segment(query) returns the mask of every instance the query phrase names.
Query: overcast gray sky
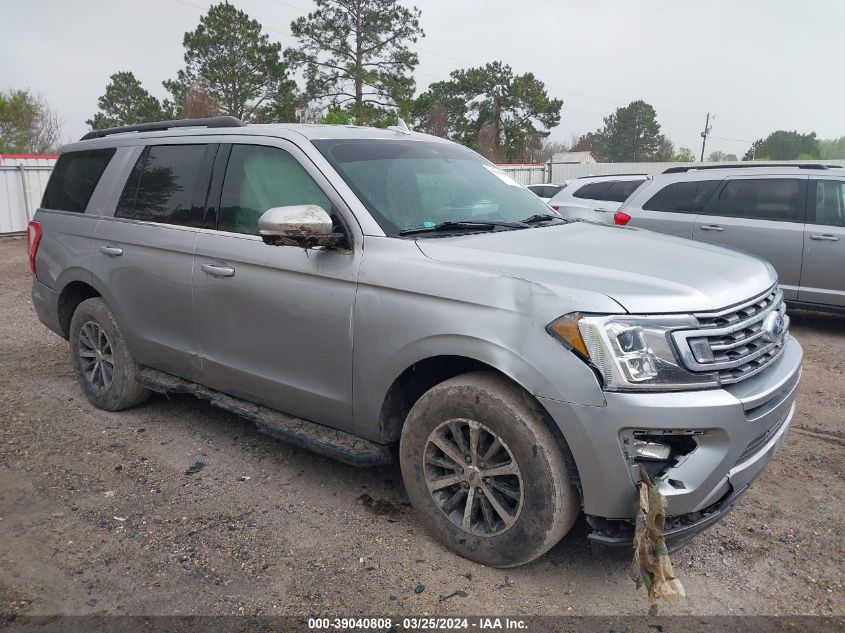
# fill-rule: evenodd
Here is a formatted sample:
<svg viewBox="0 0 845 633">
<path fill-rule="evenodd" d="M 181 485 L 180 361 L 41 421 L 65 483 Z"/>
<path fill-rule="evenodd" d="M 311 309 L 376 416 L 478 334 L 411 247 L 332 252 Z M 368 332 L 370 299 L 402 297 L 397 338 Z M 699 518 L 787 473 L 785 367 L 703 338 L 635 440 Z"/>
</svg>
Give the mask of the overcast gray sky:
<svg viewBox="0 0 845 633">
<path fill-rule="evenodd" d="M 563 141 L 602 126 L 602 116 L 633 100 L 644 99 L 655 107 L 664 131 L 677 145 L 690 147 L 698 155 L 706 112 L 716 114 L 707 151 L 718 149 L 741 156 L 753 140 L 778 129 L 814 131 L 822 138 L 845 136 L 845 37 L 845 2 L 841 0 L 727 0 L 688 1 L 417 0 L 426 36 L 419 44 L 418 90 L 460 68 L 501 59 L 520 73 L 530 71 L 544 81 L 551 95 L 564 100 L 561 123 L 552 133 L 552 139 Z M 0 88 L 28 88 L 46 98 L 64 120 L 67 138 L 81 137 L 112 72 L 130 69 L 155 96 L 166 96 L 160 81 L 173 77 L 183 62 L 182 38 L 212 3 L 208 0 L 1 0 L 0 41 Z M 234 4 L 261 22 L 270 35 L 287 47 L 295 44 L 289 33 L 290 22 L 313 7 L 311 0 L 231 0 Z"/>
</svg>

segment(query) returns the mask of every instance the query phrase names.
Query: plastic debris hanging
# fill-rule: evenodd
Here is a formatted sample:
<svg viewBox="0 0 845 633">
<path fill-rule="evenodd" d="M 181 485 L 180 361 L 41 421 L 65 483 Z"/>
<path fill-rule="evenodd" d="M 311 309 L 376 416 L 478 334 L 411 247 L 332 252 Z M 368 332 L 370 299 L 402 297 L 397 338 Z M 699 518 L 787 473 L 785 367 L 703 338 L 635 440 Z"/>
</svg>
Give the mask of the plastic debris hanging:
<svg viewBox="0 0 845 633">
<path fill-rule="evenodd" d="M 636 519 L 634 538 L 634 556 L 631 568 L 631 574 L 636 583 L 637 589 L 644 585 L 648 591 L 649 614 L 656 615 L 659 601 L 670 603 L 680 602 L 685 596 L 685 591 L 680 581 L 675 577 L 663 535 L 665 520 L 666 499 L 656 488 L 653 480 L 642 465 L 640 465 L 639 508 Z"/>
</svg>

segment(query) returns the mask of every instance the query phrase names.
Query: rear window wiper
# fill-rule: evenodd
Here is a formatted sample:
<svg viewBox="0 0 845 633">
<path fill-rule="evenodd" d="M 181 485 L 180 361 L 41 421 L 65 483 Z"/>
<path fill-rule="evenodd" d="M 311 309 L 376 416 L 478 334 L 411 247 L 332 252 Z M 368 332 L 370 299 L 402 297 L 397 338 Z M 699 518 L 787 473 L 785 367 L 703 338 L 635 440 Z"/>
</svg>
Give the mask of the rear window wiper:
<svg viewBox="0 0 845 633">
<path fill-rule="evenodd" d="M 426 224 L 419 226 L 400 230 L 398 234 L 401 236 L 423 233 L 431 233 L 457 231 L 493 231 L 500 228 L 511 229 L 521 229 L 528 228 L 528 224 L 524 222 L 508 221 L 478 220 L 469 220 L 465 221 L 447 221 L 436 224 Z"/>
</svg>

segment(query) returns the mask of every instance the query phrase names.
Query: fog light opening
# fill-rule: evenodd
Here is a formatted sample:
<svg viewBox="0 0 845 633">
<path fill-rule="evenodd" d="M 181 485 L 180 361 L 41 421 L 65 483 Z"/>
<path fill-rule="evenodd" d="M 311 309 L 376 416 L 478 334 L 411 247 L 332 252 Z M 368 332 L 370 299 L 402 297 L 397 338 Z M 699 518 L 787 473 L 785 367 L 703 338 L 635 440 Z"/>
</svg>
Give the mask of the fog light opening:
<svg viewBox="0 0 845 633">
<path fill-rule="evenodd" d="M 668 470 L 677 465 L 682 458 L 692 452 L 698 446 L 694 436 L 702 434 L 702 431 L 648 431 L 642 430 L 633 432 L 622 442 L 628 446 L 626 451 L 631 465 L 642 464 L 651 477 L 655 478 L 664 475 Z M 683 483 L 674 479 L 680 486 L 671 485 L 678 489 L 684 489 Z"/>
<path fill-rule="evenodd" d="M 652 441 L 648 441 L 641 439 L 635 439 L 633 443 L 636 460 L 648 460 L 667 461 L 670 457 L 671 451 L 671 447 L 667 444 Z"/>
</svg>

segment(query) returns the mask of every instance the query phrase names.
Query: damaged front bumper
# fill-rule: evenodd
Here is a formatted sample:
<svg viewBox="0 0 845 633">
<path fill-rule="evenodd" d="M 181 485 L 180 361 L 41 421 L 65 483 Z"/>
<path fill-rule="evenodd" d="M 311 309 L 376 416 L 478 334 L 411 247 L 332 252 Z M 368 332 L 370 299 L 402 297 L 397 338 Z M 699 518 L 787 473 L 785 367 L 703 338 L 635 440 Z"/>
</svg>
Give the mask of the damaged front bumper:
<svg viewBox="0 0 845 633">
<path fill-rule="evenodd" d="M 677 433 L 695 438 L 694 448 L 678 458 L 660 473 L 656 486 L 667 499 L 666 541 L 670 547 L 677 547 L 725 516 L 730 509 L 760 474 L 783 442 L 795 410 L 795 396 L 800 377 L 803 352 L 797 340 L 789 338 L 781 357 L 763 372 L 740 383 L 721 389 L 673 393 L 607 393 L 605 407 L 586 406 L 547 399 L 540 400 L 559 426 L 568 443 L 578 469 L 584 509 L 594 530 L 591 539 L 610 545 L 630 543 L 633 535 L 633 519 L 637 511 L 638 464 L 629 451 L 631 437 L 637 434 Z"/>
</svg>

